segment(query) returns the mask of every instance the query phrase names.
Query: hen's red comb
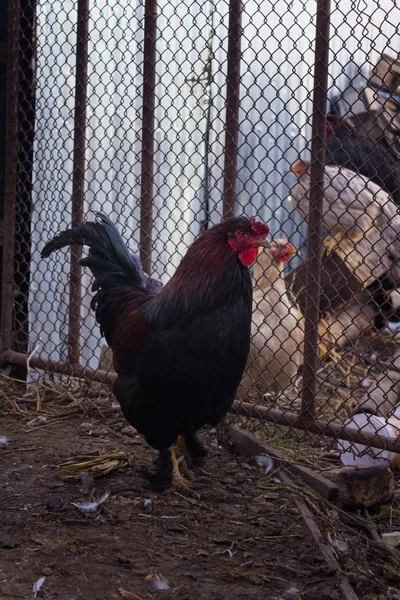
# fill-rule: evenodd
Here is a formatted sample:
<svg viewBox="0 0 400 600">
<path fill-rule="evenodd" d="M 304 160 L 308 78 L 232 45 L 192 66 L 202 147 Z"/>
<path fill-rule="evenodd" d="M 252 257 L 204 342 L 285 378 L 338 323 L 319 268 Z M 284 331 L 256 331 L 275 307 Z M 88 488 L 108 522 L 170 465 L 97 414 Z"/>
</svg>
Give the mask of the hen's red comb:
<svg viewBox="0 0 400 600">
<path fill-rule="evenodd" d="M 332 121 L 328 120 L 326 122 L 326 137 L 327 137 L 333 133 L 335 128 L 335 124 Z"/>
<path fill-rule="evenodd" d="M 265 224 L 259 221 L 256 221 L 254 216 L 249 218 L 250 221 L 252 230 L 257 236 L 262 237 L 266 237 L 269 233 L 269 227 Z"/>
</svg>

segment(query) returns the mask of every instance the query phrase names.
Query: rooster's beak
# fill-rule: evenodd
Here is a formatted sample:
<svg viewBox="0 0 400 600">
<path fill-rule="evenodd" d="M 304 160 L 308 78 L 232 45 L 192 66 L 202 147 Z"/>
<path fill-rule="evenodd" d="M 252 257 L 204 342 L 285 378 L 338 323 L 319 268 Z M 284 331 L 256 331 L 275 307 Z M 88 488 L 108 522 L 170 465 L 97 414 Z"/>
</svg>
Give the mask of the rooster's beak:
<svg viewBox="0 0 400 600">
<path fill-rule="evenodd" d="M 269 248 L 270 246 L 270 245 L 267 241 L 263 240 L 259 240 L 254 243 L 255 248 L 256 247 L 260 247 Z"/>
</svg>

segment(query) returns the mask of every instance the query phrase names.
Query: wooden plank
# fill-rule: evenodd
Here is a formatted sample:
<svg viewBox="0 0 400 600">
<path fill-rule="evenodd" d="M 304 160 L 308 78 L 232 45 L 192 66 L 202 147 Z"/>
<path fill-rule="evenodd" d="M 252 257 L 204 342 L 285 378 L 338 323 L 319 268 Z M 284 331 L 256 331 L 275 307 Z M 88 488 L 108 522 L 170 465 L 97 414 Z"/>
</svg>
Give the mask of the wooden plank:
<svg viewBox="0 0 400 600">
<path fill-rule="evenodd" d="M 326 563 L 335 570 L 339 580 L 339 584 L 344 600 L 359 600 L 350 583 L 346 576 L 344 575 L 340 566 L 334 555 L 331 547 L 329 543 L 322 534 L 316 521 L 311 512 L 303 500 L 295 497 L 295 503 L 301 514 L 315 542 L 320 549 L 321 553 L 324 558 Z M 280 479 L 287 485 L 293 485 L 293 483 L 289 476 L 284 472 L 280 472 Z"/>
<path fill-rule="evenodd" d="M 281 463 L 289 472 L 298 477 L 309 487 L 322 497 L 331 502 L 336 502 L 339 494 L 339 489 L 337 485 L 324 477 L 301 465 L 295 464 L 290 462 L 280 453 L 263 440 L 235 426 L 224 424 L 218 428 L 218 437 L 220 442 L 226 446 L 238 456 L 253 457 L 259 454 L 266 454 L 274 459 L 277 464 Z"/>
</svg>

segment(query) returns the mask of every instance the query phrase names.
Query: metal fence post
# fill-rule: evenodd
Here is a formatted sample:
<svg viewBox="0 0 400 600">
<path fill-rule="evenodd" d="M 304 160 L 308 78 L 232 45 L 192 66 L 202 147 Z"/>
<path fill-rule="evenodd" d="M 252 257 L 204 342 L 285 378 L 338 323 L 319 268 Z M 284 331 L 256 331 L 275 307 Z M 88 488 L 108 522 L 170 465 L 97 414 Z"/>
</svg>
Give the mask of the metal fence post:
<svg viewBox="0 0 400 600">
<path fill-rule="evenodd" d="M 306 293 L 304 345 L 303 383 L 301 417 L 305 419 L 313 419 L 315 412 L 315 398 L 317 386 L 316 374 L 318 363 L 318 329 L 321 286 L 322 221 L 326 128 L 326 117 L 328 78 L 330 22 L 330 0 L 317 0 L 313 104 L 311 156 L 312 160 L 310 177 L 311 183 L 308 222 L 309 230 L 307 240 L 307 264 Z"/>
<path fill-rule="evenodd" d="M 153 216 L 153 190 L 155 134 L 155 96 L 156 74 L 156 46 L 157 28 L 156 24 L 157 14 L 157 0 L 145 0 L 143 60 L 143 86 L 142 97 L 143 105 L 142 128 L 142 150 L 141 183 L 140 226 L 140 258 L 145 272 L 151 275 L 152 261 L 152 238 Z"/>
<path fill-rule="evenodd" d="M 86 126 L 87 82 L 88 64 L 88 54 L 89 0 L 78 0 L 77 19 L 76 69 L 75 104 L 74 131 L 73 174 L 72 215 L 71 223 L 72 227 L 79 227 L 83 221 L 85 184 L 85 160 Z M 82 292 L 81 287 L 82 269 L 80 263 L 83 249 L 79 246 L 72 246 L 71 251 L 70 282 L 69 315 L 68 350 L 68 359 L 71 364 L 79 364 L 80 352 L 80 333 L 81 321 L 80 316 Z"/>
<path fill-rule="evenodd" d="M 4 218 L 3 222 L 4 238 L 2 268 L 1 328 L 1 349 L 2 353 L 12 348 L 13 336 L 14 281 L 15 231 L 15 217 L 17 190 L 18 162 L 18 100 L 20 60 L 21 8 L 20 0 L 10 0 L 8 7 L 8 45 L 7 68 L 6 133 L 5 156 L 5 183 L 4 206 Z"/>
<path fill-rule="evenodd" d="M 242 16 L 242 0 L 230 0 L 229 7 L 228 46 L 227 58 L 226 107 L 225 143 L 224 156 L 224 177 L 223 200 L 223 216 L 227 217 L 235 215 L 238 149 L 239 114 L 240 98 L 240 70 L 241 56 Z"/>
</svg>

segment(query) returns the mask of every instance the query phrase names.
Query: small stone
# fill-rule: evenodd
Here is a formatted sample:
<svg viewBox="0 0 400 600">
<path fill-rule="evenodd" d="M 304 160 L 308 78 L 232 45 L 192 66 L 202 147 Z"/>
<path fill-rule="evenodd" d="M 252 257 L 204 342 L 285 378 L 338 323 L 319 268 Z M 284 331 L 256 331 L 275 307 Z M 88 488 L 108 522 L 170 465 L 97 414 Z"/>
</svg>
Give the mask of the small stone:
<svg viewBox="0 0 400 600">
<path fill-rule="evenodd" d="M 196 477 L 195 481 L 195 485 L 200 485 L 204 487 L 209 487 L 213 486 L 213 482 L 211 478 L 204 476 L 199 476 L 201 477 Z"/>
<path fill-rule="evenodd" d="M 279 498 L 281 496 L 277 493 L 272 492 L 268 492 L 264 494 L 264 499 L 269 500 L 274 500 Z"/>
<path fill-rule="evenodd" d="M 49 498 L 46 503 L 46 505 L 47 509 L 52 510 L 54 510 L 62 508 L 63 504 L 64 504 L 62 499 L 58 497 L 52 497 L 54 498 Z"/>
<path fill-rule="evenodd" d="M 48 555 L 50 559 L 51 560 L 59 550 L 60 549 L 56 546 L 49 544 L 44 544 L 39 547 L 39 552 L 42 554 Z"/>
<path fill-rule="evenodd" d="M 230 477 L 227 477 L 222 480 L 222 482 L 226 485 L 235 485 L 235 481 L 234 479 Z"/>
<path fill-rule="evenodd" d="M 41 574 L 45 576 L 50 576 L 52 573 L 52 569 L 48 567 L 46 567 L 42 569 Z"/>
<path fill-rule="evenodd" d="M 267 527 L 265 533 L 268 536 L 273 536 L 271 537 L 279 536 L 282 534 L 283 528 L 283 524 L 279 523 L 271 523 L 267 525 Z"/>
<path fill-rule="evenodd" d="M 115 551 L 120 551 L 124 548 L 124 544 L 122 540 L 117 536 L 115 536 L 113 541 L 113 545 L 112 549 Z"/>
<path fill-rule="evenodd" d="M 168 527 L 167 530 L 168 533 L 185 533 L 187 532 L 187 528 L 182 525 L 175 525 Z"/>
<path fill-rule="evenodd" d="M 118 555 L 117 560 L 120 564 L 131 564 L 132 562 L 132 560 L 126 557 L 120 556 L 119 557 Z"/>
<path fill-rule="evenodd" d="M 5 549 L 13 549 L 18 547 L 19 543 L 10 536 L 6 535 L 1 535 L 0 538 L 0 548 Z"/>
<path fill-rule="evenodd" d="M 93 424 L 89 422 L 82 422 L 80 425 L 80 430 L 86 432 L 87 432 L 93 429 Z"/>
<path fill-rule="evenodd" d="M 51 482 L 48 484 L 48 488 L 51 489 L 58 489 L 64 487 L 65 487 L 65 483 L 55 481 L 57 482 Z"/>
<path fill-rule="evenodd" d="M 245 483 L 245 482 L 247 478 L 246 474 L 242 473 L 238 473 L 235 478 L 235 480 L 237 484 L 241 484 Z"/>
<path fill-rule="evenodd" d="M 240 507 L 238 506 L 226 503 L 220 503 L 219 505 L 219 509 L 223 512 L 228 515 L 230 519 L 235 519 L 240 520 L 242 517 L 242 511 Z"/>
<path fill-rule="evenodd" d="M 92 432 L 92 436 L 95 437 L 99 437 L 108 435 L 109 431 L 106 427 L 101 427 L 103 428 L 94 429 Z"/>
<path fill-rule="evenodd" d="M 124 440 L 124 443 L 129 445 L 136 446 L 137 446 L 137 441 L 134 439 L 126 439 L 128 440 Z"/>
<path fill-rule="evenodd" d="M 300 513 L 299 509 L 295 507 L 291 507 L 293 508 L 289 508 L 288 507 L 287 512 L 291 514 L 296 514 L 296 515 Z"/>
<path fill-rule="evenodd" d="M 124 435 L 131 437 L 135 436 L 137 434 L 137 430 L 133 427 L 130 425 L 128 425 L 124 427 L 120 430 L 120 432 L 123 436 Z"/>
</svg>

